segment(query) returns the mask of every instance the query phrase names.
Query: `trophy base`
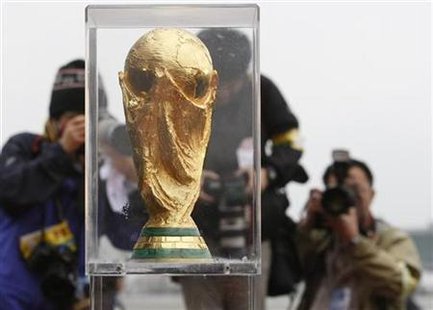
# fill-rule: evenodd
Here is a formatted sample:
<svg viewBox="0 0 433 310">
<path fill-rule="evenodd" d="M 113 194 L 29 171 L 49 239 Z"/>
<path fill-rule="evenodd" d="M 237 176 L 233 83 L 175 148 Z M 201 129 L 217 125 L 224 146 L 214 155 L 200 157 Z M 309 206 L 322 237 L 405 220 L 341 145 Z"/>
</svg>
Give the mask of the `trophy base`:
<svg viewBox="0 0 433 310">
<path fill-rule="evenodd" d="M 134 247 L 132 255 L 132 259 L 155 259 L 159 260 L 184 259 L 210 259 L 211 255 L 207 246 L 204 240 L 200 235 L 198 229 L 193 227 L 189 228 L 149 227 L 144 227 L 141 232 L 140 236 Z"/>
</svg>

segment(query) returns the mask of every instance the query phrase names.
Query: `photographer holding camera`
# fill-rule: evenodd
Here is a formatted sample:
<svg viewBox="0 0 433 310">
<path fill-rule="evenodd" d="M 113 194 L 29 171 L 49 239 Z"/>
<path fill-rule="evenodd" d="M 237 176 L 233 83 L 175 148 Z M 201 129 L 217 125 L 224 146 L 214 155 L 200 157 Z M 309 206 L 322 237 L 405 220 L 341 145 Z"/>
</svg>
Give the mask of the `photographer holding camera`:
<svg viewBox="0 0 433 310">
<path fill-rule="evenodd" d="M 84 60 L 75 60 L 60 68 L 56 75 L 49 107 L 49 118 L 46 123 L 44 135 L 21 133 L 10 138 L 4 146 L 0 158 L 0 309 L 15 310 L 83 309 L 89 305 L 83 289 L 78 286 L 84 278 L 84 153 L 85 130 L 84 109 L 84 87 L 85 79 Z"/>
<path fill-rule="evenodd" d="M 251 45 L 247 36 L 238 30 L 214 28 L 202 31 L 197 35 L 209 49 L 214 67 L 218 71 L 219 83 L 212 119 L 211 135 L 204 165 L 201 193 L 192 214 L 213 256 L 235 259 L 241 259 L 246 256 L 252 243 L 250 233 L 251 196 L 252 188 L 253 147 L 251 122 L 253 93 L 251 79 L 248 69 L 251 59 Z M 261 128 L 262 165 L 261 169 L 262 211 L 262 274 L 256 278 L 259 289 L 253 292 L 249 284 L 249 277 L 229 276 L 208 277 L 192 276 L 179 277 L 187 309 L 213 309 L 230 310 L 248 309 L 253 296 L 258 309 L 264 309 L 272 254 L 272 241 L 279 231 L 288 203 L 284 187 L 290 181 L 305 182 L 308 177 L 298 162 L 303 152 L 296 143 L 298 121 L 289 109 L 287 103 L 279 90 L 272 81 L 261 75 Z M 265 152 L 265 146 L 271 143 L 270 152 Z"/>
<path fill-rule="evenodd" d="M 306 215 L 298 226 L 298 246 L 305 277 L 305 290 L 299 309 L 405 309 L 406 299 L 415 288 L 420 278 L 421 266 L 417 250 L 413 242 L 407 234 L 374 217 L 371 211 L 371 206 L 374 195 L 372 172 L 365 163 L 350 158 L 346 151 L 333 151 L 334 163 L 326 169 L 323 179 L 327 189 L 323 192 L 315 189 L 311 191 L 306 207 Z"/>
<path fill-rule="evenodd" d="M 100 217 L 99 224 L 99 233 L 108 237 L 113 246 L 122 250 L 131 250 L 139 236 L 142 226 L 147 220 L 148 216 L 146 208 L 137 188 L 138 179 L 132 156 L 132 149 L 126 127 L 126 125 L 121 123 L 108 112 L 107 101 L 98 107 L 100 115 L 98 129 L 100 148 L 100 159 L 99 176 L 100 180 L 99 193 L 99 199 L 100 207 L 98 215 Z"/>
<path fill-rule="evenodd" d="M 147 209 L 137 187 L 138 179 L 132 156 L 132 148 L 127 130 L 126 125 L 120 122 L 108 111 L 108 99 L 104 92 L 99 92 L 100 98 L 99 102 L 98 135 L 100 153 L 99 158 L 98 215 L 98 229 L 99 237 L 106 237 L 105 241 L 112 245 L 107 248 L 100 246 L 105 249 L 98 255 L 114 255 L 110 252 L 111 246 L 126 252 L 117 252 L 118 255 L 130 255 L 129 251 L 133 248 L 148 217 Z M 97 302 L 95 306 L 105 310 L 112 309 L 124 309 L 122 302 L 118 297 L 124 286 L 124 278 L 116 276 L 102 277 L 93 282 L 94 286 L 93 291 Z M 101 76 L 99 78 L 100 89 L 103 89 Z"/>
</svg>

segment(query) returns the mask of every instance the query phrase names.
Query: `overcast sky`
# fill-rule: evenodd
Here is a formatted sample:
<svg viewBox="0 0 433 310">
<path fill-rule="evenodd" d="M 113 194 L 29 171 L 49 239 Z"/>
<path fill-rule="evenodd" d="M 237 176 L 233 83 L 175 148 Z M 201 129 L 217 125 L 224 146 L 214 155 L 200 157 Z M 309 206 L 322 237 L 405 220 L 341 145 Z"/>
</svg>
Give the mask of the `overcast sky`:
<svg viewBox="0 0 433 310">
<path fill-rule="evenodd" d="M 321 176 L 324 169 L 331 161 L 331 150 L 335 148 L 348 148 L 354 157 L 364 160 L 371 166 L 375 176 L 376 199 L 373 206 L 375 214 L 396 225 L 406 228 L 423 228 L 432 220 L 431 199 L 432 178 L 431 173 L 432 138 L 431 123 L 432 115 L 430 101 L 431 75 L 431 11 L 428 3 L 325 3 L 292 3 L 261 4 L 260 42 L 261 70 L 278 85 L 300 121 L 305 150 L 302 162 L 310 175 L 309 184 L 288 186 L 292 202 L 290 213 L 297 218 L 311 187 L 322 187 Z M 84 3 L 56 4 L 5 3 L 2 14 L 2 48 L 1 145 L 13 134 L 22 131 L 41 132 L 46 118 L 53 79 L 59 66 L 78 57 L 83 58 L 85 46 Z M 118 85 L 105 80 L 110 101 L 119 96 Z"/>
</svg>

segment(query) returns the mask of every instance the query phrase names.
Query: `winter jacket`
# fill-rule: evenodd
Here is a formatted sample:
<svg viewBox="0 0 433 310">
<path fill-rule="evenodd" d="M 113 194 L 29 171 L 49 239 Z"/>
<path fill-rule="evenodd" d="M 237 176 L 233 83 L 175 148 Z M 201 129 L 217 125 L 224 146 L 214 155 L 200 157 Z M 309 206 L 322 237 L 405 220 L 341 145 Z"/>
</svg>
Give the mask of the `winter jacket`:
<svg viewBox="0 0 433 310">
<path fill-rule="evenodd" d="M 344 287 L 350 287 L 352 298 L 350 304 L 350 309 L 368 310 L 377 309 L 405 309 L 406 298 L 415 288 L 420 278 L 421 266 L 419 255 L 413 242 L 407 234 L 400 230 L 390 226 L 382 221 L 376 220 L 376 232 L 370 237 L 361 236 L 355 243 L 339 248 L 328 233 L 322 230 L 314 229 L 310 230 L 300 227 L 298 231 L 297 240 L 300 256 L 303 263 L 306 288 L 299 309 L 312 309 L 314 305 L 327 310 L 329 304 L 318 304 L 318 300 L 333 299 L 324 292 L 326 291 L 334 293 Z M 334 274 L 329 265 L 338 266 Z M 334 279 L 334 283 L 329 279 Z"/>
<path fill-rule="evenodd" d="M 78 274 L 84 275 L 84 224 L 83 173 L 63 150 L 59 143 L 48 143 L 39 136 L 28 133 L 23 133 L 12 137 L 3 147 L 0 157 L 0 283 L 0 303 L 6 304 L 13 295 L 20 300 L 20 309 L 41 309 L 50 309 L 49 304 L 42 294 L 40 286 L 41 279 L 39 275 L 29 270 L 20 250 L 20 237 L 28 234 L 59 223 L 63 219 L 69 223 L 77 249 L 77 259 L 76 268 Z"/>
</svg>

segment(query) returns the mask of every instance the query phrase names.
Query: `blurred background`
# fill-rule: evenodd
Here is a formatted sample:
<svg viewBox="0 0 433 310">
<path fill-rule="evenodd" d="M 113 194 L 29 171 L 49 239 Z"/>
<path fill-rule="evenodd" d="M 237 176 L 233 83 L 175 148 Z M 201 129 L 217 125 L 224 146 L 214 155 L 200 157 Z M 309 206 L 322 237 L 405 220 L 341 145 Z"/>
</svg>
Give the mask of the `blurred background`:
<svg viewBox="0 0 433 310">
<path fill-rule="evenodd" d="M 432 161 L 431 56 L 431 2 L 335 2 L 318 1 L 305 3 L 293 2 L 260 2 L 260 65 L 262 73 L 272 78 L 289 102 L 290 107 L 299 118 L 304 148 L 302 163 L 310 175 L 310 181 L 305 185 L 290 184 L 289 191 L 291 206 L 289 212 L 292 217 L 298 219 L 311 187 L 322 187 L 321 177 L 324 169 L 331 161 L 331 151 L 335 148 L 346 148 L 355 157 L 366 161 L 374 171 L 376 196 L 372 209 L 376 215 L 411 233 L 420 249 L 426 271 L 419 292 L 419 298 L 427 310 L 433 308 L 433 302 L 426 295 L 433 292 L 433 221 L 431 191 L 432 187 L 431 165 Z M 53 79 L 59 66 L 67 61 L 85 56 L 85 25 L 84 10 L 86 2 L 7 2 L 2 2 L 1 23 L 2 27 L 1 92 L 1 122 L 0 141 L 2 146 L 11 135 L 24 130 L 41 133 L 47 111 Z M 116 77 L 107 79 L 103 76 L 111 110 L 121 110 L 120 93 Z M 148 280 L 146 286 L 149 292 L 177 292 L 179 288 L 168 279 Z M 287 309 L 287 299 L 276 298 L 270 301 L 270 309 Z M 143 285 L 130 285 L 130 293 L 138 292 Z M 172 302 L 174 310 L 182 306 L 180 298 Z M 142 278 L 131 277 L 130 283 L 141 282 Z M 168 310 L 170 305 L 154 305 Z M 156 297 L 156 303 L 163 299 Z"/>
</svg>

